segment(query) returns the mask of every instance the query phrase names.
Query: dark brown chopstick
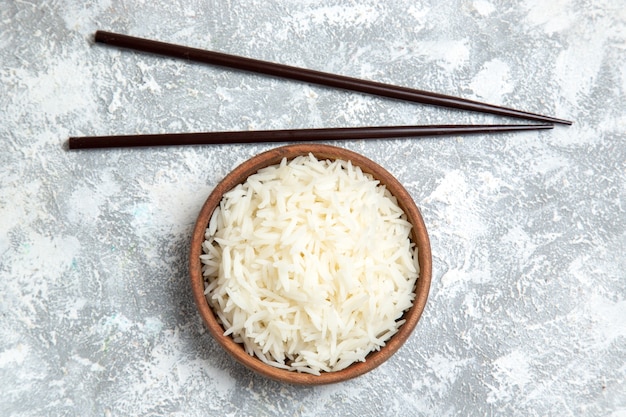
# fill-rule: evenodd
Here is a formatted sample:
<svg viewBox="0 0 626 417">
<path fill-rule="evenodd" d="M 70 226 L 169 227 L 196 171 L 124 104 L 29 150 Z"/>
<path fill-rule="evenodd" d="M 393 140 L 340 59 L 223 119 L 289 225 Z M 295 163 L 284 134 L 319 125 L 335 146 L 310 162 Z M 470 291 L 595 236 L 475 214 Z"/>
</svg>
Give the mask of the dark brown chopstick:
<svg viewBox="0 0 626 417">
<path fill-rule="evenodd" d="M 543 122 L 569 125 L 573 122 L 552 117 L 479 102 L 447 95 L 354 78 L 242 57 L 135 37 L 103 31 L 97 31 L 94 41 L 120 47 L 178 58 L 284 78 L 380 96 L 390 98 L 426 104 L 479 112 Z"/>
<path fill-rule="evenodd" d="M 370 139 L 471 134 L 477 134 L 531 130 L 553 129 L 553 124 L 537 124 L 535 125 L 439 125 L 417 126 L 364 127 L 279 130 L 239 131 L 135 135 L 78 137 L 70 137 L 69 142 L 69 149 L 105 148 L 126 147 L 201 145 L 245 143 L 302 142 L 325 140 Z"/>
</svg>

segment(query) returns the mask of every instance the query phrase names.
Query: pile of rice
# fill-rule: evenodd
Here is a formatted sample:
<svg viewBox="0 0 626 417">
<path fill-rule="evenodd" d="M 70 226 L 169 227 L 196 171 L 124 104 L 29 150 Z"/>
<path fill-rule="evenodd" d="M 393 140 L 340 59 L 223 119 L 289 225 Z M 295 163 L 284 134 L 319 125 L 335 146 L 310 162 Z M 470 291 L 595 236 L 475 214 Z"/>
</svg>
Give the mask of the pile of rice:
<svg viewBox="0 0 626 417">
<path fill-rule="evenodd" d="M 396 200 L 385 187 L 348 161 L 317 160 L 312 154 L 262 169 L 226 194 L 213 214 L 206 232 L 201 257 L 208 301 L 229 336 L 267 364 L 287 370 L 316 374 L 341 370 L 358 361 L 364 361 L 367 354 L 382 347 L 404 322 L 400 317 L 413 304 L 415 283 L 419 273 L 417 249 L 410 239 L 411 225 Z"/>
</svg>

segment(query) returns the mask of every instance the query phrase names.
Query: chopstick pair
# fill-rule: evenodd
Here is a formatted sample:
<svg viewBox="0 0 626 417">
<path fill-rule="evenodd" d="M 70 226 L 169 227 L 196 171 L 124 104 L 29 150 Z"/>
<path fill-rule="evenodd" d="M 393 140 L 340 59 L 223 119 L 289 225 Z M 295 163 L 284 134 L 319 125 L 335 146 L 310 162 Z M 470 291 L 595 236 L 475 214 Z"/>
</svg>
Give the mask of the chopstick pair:
<svg viewBox="0 0 626 417">
<path fill-rule="evenodd" d="M 390 126 L 343 128 L 274 130 L 135 135 L 78 137 L 70 137 L 69 142 L 69 149 L 151 146 L 245 143 L 358 139 L 374 139 L 398 137 L 411 137 L 505 132 L 527 130 L 552 129 L 554 124 L 572 125 L 571 121 L 436 93 L 365 80 L 215 52 L 103 31 L 96 31 L 95 42 L 129 49 L 273 76 L 406 101 L 530 120 L 543 123 L 537 124 L 513 125 L 446 125 Z"/>
</svg>

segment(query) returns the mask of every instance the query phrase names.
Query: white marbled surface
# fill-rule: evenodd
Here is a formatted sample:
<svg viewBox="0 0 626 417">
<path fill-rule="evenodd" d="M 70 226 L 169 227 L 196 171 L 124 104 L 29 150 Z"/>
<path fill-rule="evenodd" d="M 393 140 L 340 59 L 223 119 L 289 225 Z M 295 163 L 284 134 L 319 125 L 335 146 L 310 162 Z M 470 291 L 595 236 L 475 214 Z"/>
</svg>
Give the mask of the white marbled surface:
<svg viewBox="0 0 626 417">
<path fill-rule="evenodd" d="M 465 0 L 243 1 L 1 0 L 0 13 L 0 416 L 271 416 L 625 416 L 626 410 L 626 11 L 623 0 Z M 509 120 L 398 102 L 113 49 L 91 42 L 97 28 L 472 98 L 573 120 L 576 124 L 544 132 L 485 136 L 346 142 L 339 144 L 368 156 L 387 168 L 406 186 L 422 210 L 432 241 L 434 274 L 431 294 L 423 319 L 406 345 L 390 360 L 368 375 L 341 384 L 311 388 L 286 386 L 256 376 L 232 361 L 206 332 L 193 303 L 188 282 L 187 255 L 191 228 L 200 206 L 217 182 L 234 166 L 272 145 L 69 152 L 64 145 L 70 135 L 403 124 L 505 122 Z"/>
</svg>

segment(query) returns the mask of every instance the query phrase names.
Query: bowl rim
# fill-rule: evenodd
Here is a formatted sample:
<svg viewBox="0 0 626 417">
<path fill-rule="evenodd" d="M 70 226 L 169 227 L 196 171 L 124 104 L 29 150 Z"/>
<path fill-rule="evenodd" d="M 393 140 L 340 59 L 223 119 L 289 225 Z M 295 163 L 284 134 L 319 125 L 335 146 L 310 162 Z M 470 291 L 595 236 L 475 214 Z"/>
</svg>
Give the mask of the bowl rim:
<svg viewBox="0 0 626 417">
<path fill-rule="evenodd" d="M 258 154 L 240 164 L 220 181 L 209 195 L 201 209 L 194 226 L 189 253 L 189 270 L 192 292 L 199 313 L 213 338 L 238 362 L 257 373 L 274 380 L 299 385 L 320 385 L 340 382 L 354 378 L 374 369 L 391 357 L 407 340 L 416 326 L 426 305 L 432 277 L 432 258 L 429 237 L 421 214 L 413 199 L 401 183 L 383 167 L 366 157 L 348 149 L 330 145 L 305 143 L 280 146 Z M 284 157 L 290 160 L 298 156 L 312 154 L 318 159 L 341 160 L 349 161 L 384 184 L 396 199 L 412 224 L 412 239 L 418 248 L 418 260 L 420 271 L 415 290 L 416 295 L 412 307 L 402 316 L 406 321 L 381 349 L 370 353 L 364 362 L 357 362 L 342 370 L 333 372 L 322 372 L 320 376 L 276 368 L 245 352 L 244 348 L 229 336 L 223 336 L 224 330 L 217 320 L 204 294 L 204 280 L 200 258 L 206 229 L 212 213 L 221 200 L 224 193 L 245 181 L 248 177 L 264 167 L 279 164 Z"/>
</svg>

